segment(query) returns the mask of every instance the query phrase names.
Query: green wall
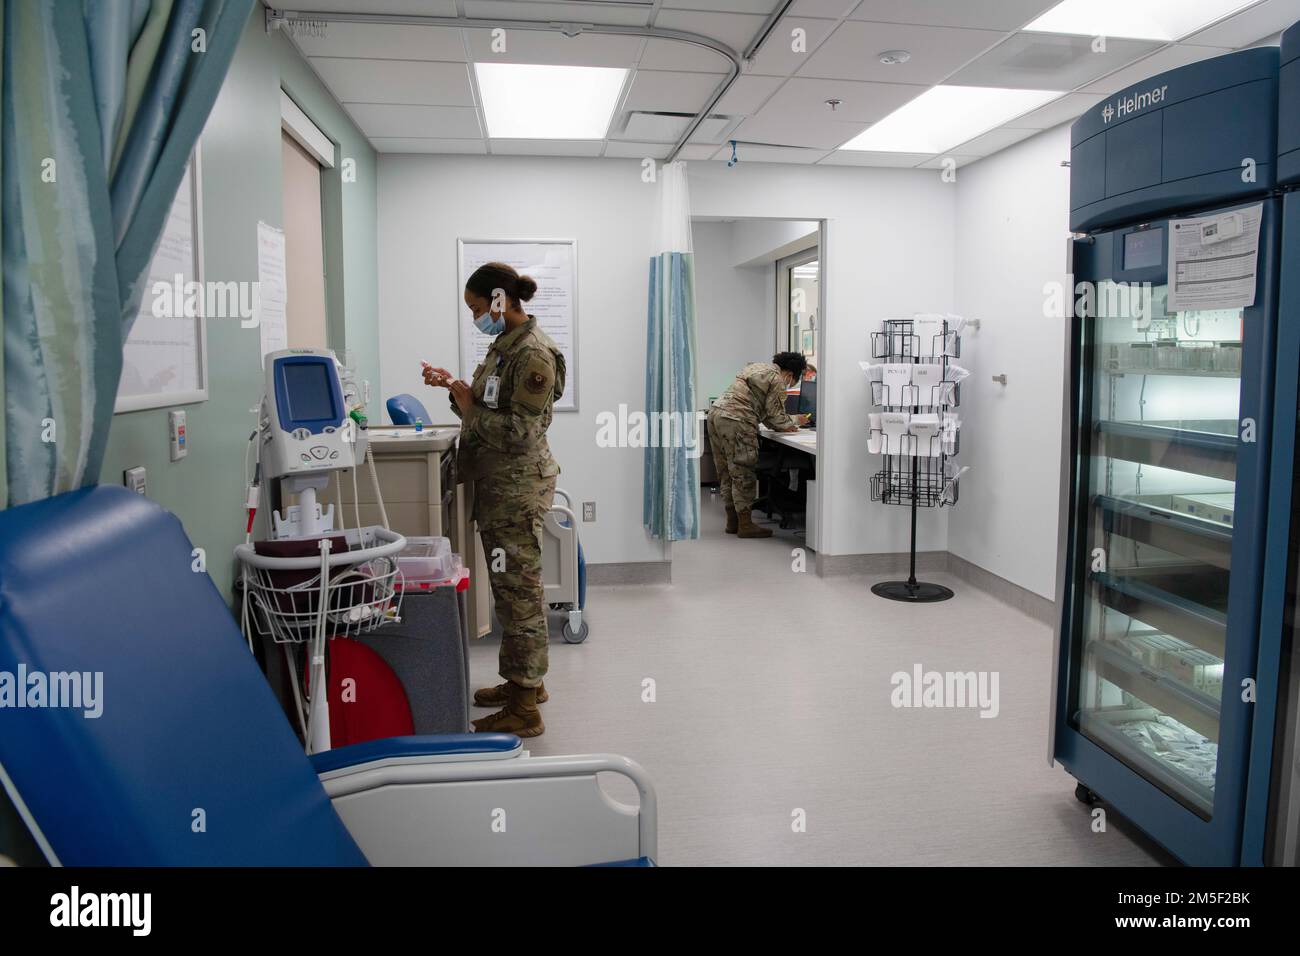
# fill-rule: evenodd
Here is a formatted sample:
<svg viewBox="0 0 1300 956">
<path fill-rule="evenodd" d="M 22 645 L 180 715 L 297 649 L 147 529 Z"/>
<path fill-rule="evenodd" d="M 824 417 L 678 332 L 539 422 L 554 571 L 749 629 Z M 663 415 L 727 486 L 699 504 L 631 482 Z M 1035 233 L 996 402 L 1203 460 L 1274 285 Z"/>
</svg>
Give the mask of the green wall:
<svg viewBox="0 0 1300 956">
<path fill-rule="evenodd" d="M 376 155 L 368 143 L 285 36 L 265 33 L 260 8 L 251 17 L 201 140 L 204 264 L 206 281 L 255 281 L 257 277 L 256 229 L 259 220 L 282 228 L 280 88 L 337 144 L 335 169 L 322 171 L 329 346 L 340 352 L 345 348 L 358 372 L 371 383 L 373 417 L 379 395 L 377 295 Z M 241 329 L 238 319 L 213 318 L 207 328 L 209 401 L 186 406 L 189 452 L 181 462 L 169 462 L 167 408 L 115 415 L 100 482 L 121 483 L 123 469 L 142 464 L 148 469 L 148 496 L 179 516 L 195 545 L 206 550 L 208 572 L 228 598 L 235 570 L 233 547 L 243 539 L 244 455 L 263 381 L 258 328 Z M 344 182 L 345 159 L 355 160 L 355 181 Z"/>
</svg>

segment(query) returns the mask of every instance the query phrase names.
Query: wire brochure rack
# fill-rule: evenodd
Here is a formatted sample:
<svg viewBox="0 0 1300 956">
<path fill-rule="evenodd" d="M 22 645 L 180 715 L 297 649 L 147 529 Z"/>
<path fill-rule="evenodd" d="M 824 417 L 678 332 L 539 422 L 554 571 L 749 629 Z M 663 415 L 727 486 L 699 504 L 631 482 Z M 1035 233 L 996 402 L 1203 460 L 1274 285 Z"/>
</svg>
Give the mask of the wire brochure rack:
<svg viewBox="0 0 1300 956">
<path fill-rule="evenodd" d="M 871 335 L 871 353 L 874 363 L 859 363 L 869 381 L 873 410 L 870 414 L 869 452 L 883 456 L 883 467 L 870 478 L 871 500 L 911 509 L 910 567 L 908 580 L 880 582 L 871 589 L 880 597 L 918 603 L 944 601 L 954 596 L 951 588 L 916 580 L 917 518 L 919 509 L 955 505 L 958 499 L 958 481 L 964 470 L 953 460 L 960 450 L 960 382 L 970 373 L 952 360 L 960 358 L 963 318 L 955 315 L 917 314 L 907 319 L 885 319 L 881 330 Z"/>
</svg>

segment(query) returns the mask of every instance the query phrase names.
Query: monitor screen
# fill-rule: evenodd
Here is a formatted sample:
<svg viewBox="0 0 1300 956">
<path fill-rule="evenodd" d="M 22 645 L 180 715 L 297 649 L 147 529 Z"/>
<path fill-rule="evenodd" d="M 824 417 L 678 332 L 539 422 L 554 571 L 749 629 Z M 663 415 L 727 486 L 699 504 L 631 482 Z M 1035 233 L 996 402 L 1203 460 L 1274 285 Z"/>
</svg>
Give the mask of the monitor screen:
<svg viewBox="0 0 1300 956">
<path fill-rule="evenodd" d="M 1163 228 L 1127 232 L 1124 238 L 1124 253 L 1123 270 L 1154 267 L 1161 265 L 1163 256 L 1165 233 Z"/>
<path fill-rule="evenodd" d="M 799 413 L 815 415 L 817 403 L 817 381 L 804 379 L 801 384 L 799 399 Z"/>
<path fill-rule="evenodd" d="M 281 366 L 281 373 L 284 379 L 284 390 L 288 403 L 288 417 L 295 422 L 334 420 L 338 418 L 330 376 L 332 370 L 327 361 L 286 363 Z"/>
</svg>

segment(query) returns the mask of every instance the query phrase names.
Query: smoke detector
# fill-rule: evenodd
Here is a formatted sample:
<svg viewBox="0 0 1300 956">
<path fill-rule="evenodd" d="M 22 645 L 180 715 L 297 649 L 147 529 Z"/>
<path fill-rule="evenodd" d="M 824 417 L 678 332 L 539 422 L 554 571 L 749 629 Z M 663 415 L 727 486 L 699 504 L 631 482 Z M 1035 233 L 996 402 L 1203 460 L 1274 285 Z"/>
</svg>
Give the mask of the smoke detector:
<svg viewBox="0 0 1300 956">
<path fill-rule="evenodd" d="M 903 50 L 890 50 L 879 54 L 879 62 L 885 65 L 894 65 L 906 63 L 910 60 L 911 56 L 910 52 Z"/>
</svg>

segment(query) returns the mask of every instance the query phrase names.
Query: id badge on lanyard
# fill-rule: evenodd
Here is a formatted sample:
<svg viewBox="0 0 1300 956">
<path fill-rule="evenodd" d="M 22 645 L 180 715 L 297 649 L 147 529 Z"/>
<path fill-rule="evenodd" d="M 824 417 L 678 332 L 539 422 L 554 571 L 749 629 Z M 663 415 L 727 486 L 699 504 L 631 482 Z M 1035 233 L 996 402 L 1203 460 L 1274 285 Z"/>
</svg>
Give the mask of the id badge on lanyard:
<svg viewBox="0 0 1300 956">
<path fill-rule="evenodd" d="M 499 400 L 499 392 L 501 379 L 499 375 L 494 373 L 487 378 L 485 384 L 483 398 L 485 406 L 492 409 L 497 409 Z M 502 359 L 498 359 L 497 370 L 499 371 Z"/>
</svg>

